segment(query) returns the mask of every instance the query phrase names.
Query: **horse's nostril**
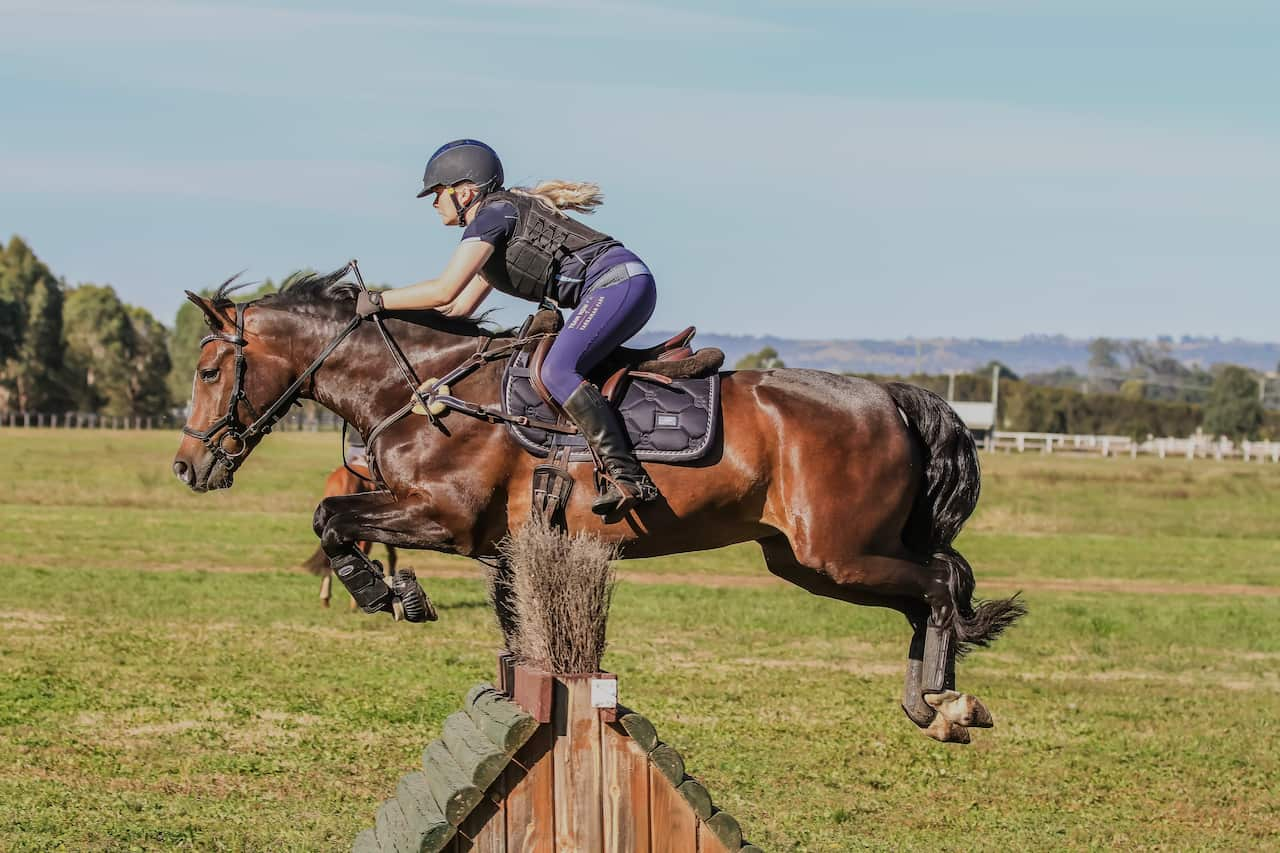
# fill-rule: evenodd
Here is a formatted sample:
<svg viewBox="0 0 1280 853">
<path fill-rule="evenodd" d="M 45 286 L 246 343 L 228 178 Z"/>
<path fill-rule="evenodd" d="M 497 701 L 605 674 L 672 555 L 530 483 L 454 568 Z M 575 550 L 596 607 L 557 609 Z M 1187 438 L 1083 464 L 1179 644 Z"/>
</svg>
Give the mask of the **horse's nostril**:
<svg viewBox="0 0 1280 853">
<path fill-rule="evenodd" d="M 179 460 L 174 463 L 173 467 L 175 475 L 185 484 L 189 486 L 193 480 L 193 470 L 186 462 Z"/>
</svg>

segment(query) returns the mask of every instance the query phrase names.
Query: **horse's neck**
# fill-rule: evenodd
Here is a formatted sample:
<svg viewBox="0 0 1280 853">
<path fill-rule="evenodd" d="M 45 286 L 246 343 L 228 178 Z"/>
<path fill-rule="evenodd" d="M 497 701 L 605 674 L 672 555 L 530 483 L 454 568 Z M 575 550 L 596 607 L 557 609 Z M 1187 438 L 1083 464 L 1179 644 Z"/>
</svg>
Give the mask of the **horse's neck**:
<svg viewBox="0 0 1280 853">
<path fill-rule="evenodd" d="M 366 435 L 381 421 L 399 409 L 410 399 L 411 388 L 373 323 L 366 323 L 357 328 L 328 358 L 304 393 L 340 416 Z M 478 339 L 395 322 L 391 334 L 420 381 L 441 377 L 460 364 L 476 349 Z M 295 347 L 297 372 L 304 370 L 341 329 L 340 324 L 319 334 L 312 333 L 306 338 L 316 342 L 313 346 Z M 487 388 L 483 376 L 472 376 L 467 381 L 468 399 L 487 404 L 496 393 Z"/>
</svg>

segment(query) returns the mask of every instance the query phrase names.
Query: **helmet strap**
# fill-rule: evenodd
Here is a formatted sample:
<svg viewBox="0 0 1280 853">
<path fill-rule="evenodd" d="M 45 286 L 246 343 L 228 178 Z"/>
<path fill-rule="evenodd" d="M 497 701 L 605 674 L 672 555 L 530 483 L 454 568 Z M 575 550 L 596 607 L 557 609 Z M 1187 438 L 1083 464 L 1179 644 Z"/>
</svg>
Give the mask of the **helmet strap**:
<svg viewBox="0 0 1280 853">
<path fill-rule="evenodd" d="M 465 228 L 467 224 L 465 220 L 468 211 L 482 201 L 485 194 L 478 191 L 475 198 L 465 206 L 460 203 L 456 197 L 456 193 L 453 187 L 447 187 L 445 191 L 451 199 L 458 214 L 458 226 Z"/>
</svg>

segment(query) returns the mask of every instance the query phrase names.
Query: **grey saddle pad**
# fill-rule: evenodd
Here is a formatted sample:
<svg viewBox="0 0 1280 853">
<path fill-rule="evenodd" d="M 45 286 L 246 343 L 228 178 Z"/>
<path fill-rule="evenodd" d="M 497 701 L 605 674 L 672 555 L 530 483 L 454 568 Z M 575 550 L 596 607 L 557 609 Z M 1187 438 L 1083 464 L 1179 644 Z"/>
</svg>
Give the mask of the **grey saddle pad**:
<svg viewBox="0 0 1280 853">
<path fill-rule="evenodd" d="M 703 458 L 712 443 L 719 425 L 719 374 L 703 378 L 676 380 L 669 386 L 632 377 L 623 398 L 618 407 L 639 460 L 667 463 L 693 462 Z M 502 403 L 508 414 L 549 422 L 556 421 L 557 415 L 532 387 L 527 366 L 528 353 L 520 352 L 509 361 L 502 380 Z M 557 447 L 571 447 L 571 460 L 586 460 L 592 457 L 580 435 L 559 435 L 531 428 L 508 425 L 518 444 L 538 457 L 548 456 L 554 439 Z"/>
</svg>

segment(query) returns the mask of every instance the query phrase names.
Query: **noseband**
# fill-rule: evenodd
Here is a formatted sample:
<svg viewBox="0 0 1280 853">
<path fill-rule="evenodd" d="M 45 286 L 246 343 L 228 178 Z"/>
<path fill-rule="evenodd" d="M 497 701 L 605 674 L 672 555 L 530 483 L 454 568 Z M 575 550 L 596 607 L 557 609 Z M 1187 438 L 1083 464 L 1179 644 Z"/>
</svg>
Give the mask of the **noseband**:
<svg viewBox="0 0 1280 853">
<path fill-rule="evenodd" d="M 224 342 L 232 344 L 235 349 L 234 382 L 226 413 L 200 432 L 185 424 L 182 429 L 183 433 L 202 442 L 214 458 L 226 471 L 228 482 L 245 457 L 249 440 L 268 433 L 297 399 L 303 385 L 337 347 L 362 321 L 357 315 L 329 342 L 317 357 L 287 389 L 260 415 L 245 392 L 244 381 L 247 365 L 244 349 L 247 343 L 244 337 L 244 314 L 248 303 L 236 304 L 235 334 L 212 333 L 201 340 L 200 349 L 211 342 Z M 248 426 L 239 419 L 239 405 L 242 401 L 254 419 Z"/>
</svg>

